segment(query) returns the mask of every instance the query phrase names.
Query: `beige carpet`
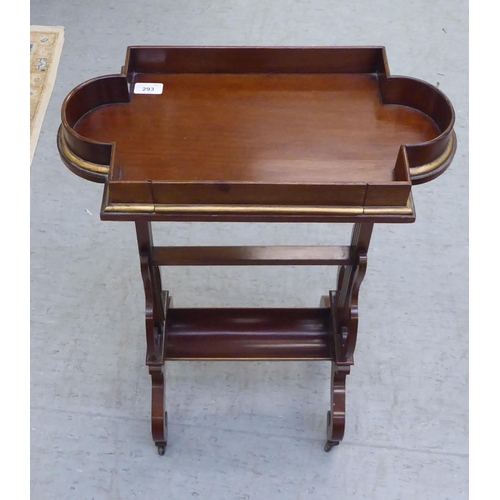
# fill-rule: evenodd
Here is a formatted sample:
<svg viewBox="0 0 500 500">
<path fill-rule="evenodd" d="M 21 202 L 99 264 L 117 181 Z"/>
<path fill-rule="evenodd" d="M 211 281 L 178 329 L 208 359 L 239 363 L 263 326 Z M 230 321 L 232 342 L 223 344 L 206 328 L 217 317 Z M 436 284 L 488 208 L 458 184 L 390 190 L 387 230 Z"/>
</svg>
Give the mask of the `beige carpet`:
<svg viewBox="0 0 500 500">
<path fill-rule="evenodd" d="M 31 151 L 30 160 L 30 164 L 32 162 L 43 120 L 50 98 L 54 85 L 55 81 L 64 39 L 64 28 L 60 26 L 30 26 L 30 147 Z"/>
</svg>

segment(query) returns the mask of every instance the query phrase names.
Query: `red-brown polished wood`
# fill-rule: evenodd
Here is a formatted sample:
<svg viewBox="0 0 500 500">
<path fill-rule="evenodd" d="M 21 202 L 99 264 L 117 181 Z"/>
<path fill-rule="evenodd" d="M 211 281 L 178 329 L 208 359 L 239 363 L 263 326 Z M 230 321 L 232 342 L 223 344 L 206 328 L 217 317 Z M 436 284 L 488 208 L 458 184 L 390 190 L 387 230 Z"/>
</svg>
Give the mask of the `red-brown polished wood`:
<svg viewBox="0 0 500 500">
<path fill-rule="evenodd" d="M 165 359 L 187 360 L 192 359 L 259 360 L 331 360 L 332 356 L 330 311 L 320 308 L 310 309 L 180 309 L 172 308 L 169 313 L 166 326 L 168 334 L 165 349 Z"/>
<path fill-rule="evenodd" d="M 411 186 L 435 179 L 449 167 L 455 153 L 454 110 L 446 96 L 433 85 L 408 77 L 390 75 L 384 47 L 316 47 L 310 48 L 234 47 L 129 47 L 122 73 L 94 78 L 76 87 L 63 102 L 57 143 L 63 162 L 74 173 L 86 179 L 104 184 L 101 220 L 134 220 L 145 296 L 146 361 L 151 377 L 151 434 L 160 454 L 164 454 L 167 444 L 167 413 L 165 409 L 165 360 L 331 360 L 330 404 L 327 414 L 325 452 L 340 443 L 345 431 L 346 378 L 353 363 L 358 330 L 360 288 L 367 270 L 367 255 L 375 222 L 395 223 L 415 221 Z M 163 289 L 160 266 L 235 266 L 339 266 L 335 288 L 322 298 L 319 308 L 228 309 L 174 308 L 170 293 Z M 155 246 L 151 221 L 258 222 L 354 222 L 350 246 L 259 246 L 197 247 Z M 163 92 L 152 95 L 134 94 L 136 84 L 163 84 Z"/>
<path fill-rule="evenodd" d="M 316 75 L 261 75 L 191 74 L 173 75 L 136 75 L 132 84 L 142 81 L 163 84 L 163 93 L 159 95 L 131 95 L 130 103 L 99 108 L 85 115 L 75 126 L 75 132 L 99 142 L 116 142 L 114 181 L 143 181 L 147 179 L 159 184 L 158 197 L 171 183 L 207 182 L 220 183 L 222 187 L 242 183 L 276 184 L 301 183 L 316 185 L 343 183 L 389 182 L 395 179 L 394 167 L 400 144 L 425 142 L 438 136 L 438 129 L 429 117 L 411 108 L 398 106 L 385 106 L 380 103 L 377 76 L 364 74 Z M 172 203 L 189 201 L 178 193 L 165 194 Z M 251 202 L 250 198 L 243 201 L 235 196 L 233 203 Z M 313 201 L 320 204 L 328 201 L 318 199 Z M 207 202 L 217 202 L 215 196 Z"/>
<path fill-rule="evenodd" d="M 383 47 L 346 48 L 249 48 L 129 47 L 123 74 L 100 77 L 86 82 L 71 92 L 63 105 L 59 147 L 64 161 L 74 172 L 91 180 L 106 182 L 101 217 L 106 220 L 136 220 L 147 217 L 156 220 L 313 221 L 354 221 L 358 219 L 389 222 L 411 222 L 415 219 L 410 196 L 412 184 L 428 181 L 446 170 L 454 153 L 453 110 L 446 96 L 432 85 L 412 78 L 390 76 Z M 163 84 L 162 94 L 146 95 L 133 93 L 136 83 Z"/>
<path fill-rule="evenodd" d="M 232 247 L 228 246 L 218 247 L 169 247 L 155 246 L 152 252 L 152 260 L 155 265 L 184 266 L 213 266 L 254 265 L 279 266 L 290 265 L 325 266 L 349 264 L 351 259 L 349 246 L 281 246 L 267 247 L 263 246 L 245 247 Z"/>
</svg>

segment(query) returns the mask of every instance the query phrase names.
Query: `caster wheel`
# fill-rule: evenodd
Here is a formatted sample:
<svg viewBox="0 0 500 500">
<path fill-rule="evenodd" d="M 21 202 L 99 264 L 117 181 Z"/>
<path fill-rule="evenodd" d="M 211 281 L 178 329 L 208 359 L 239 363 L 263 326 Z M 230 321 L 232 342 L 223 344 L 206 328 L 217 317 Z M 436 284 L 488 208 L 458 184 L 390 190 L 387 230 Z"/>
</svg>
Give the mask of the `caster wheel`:
<svg viewBox="0 0 500 500">
<path fill-rule="evenodd" d="M 154 441 L 158 451 L 158 454 L 161 456 L 165 455 L 167 443 L 168 427 L 167 423 L 168 419 L 167 412 L 165 412 L 164 417 L 163 432 L 159 432 L 155 436 L 155 428 L 153 431 L 153 439 L 159 439 L 156 441 Z"/>
<path fill-rule="evenodd" d="M 339 445 L 339 442 L 335 441 L 328 441 L 325 443 L 324 450 L 326 452 L 332 451 L 331 450 L 332 448 Z"/>
</svg>

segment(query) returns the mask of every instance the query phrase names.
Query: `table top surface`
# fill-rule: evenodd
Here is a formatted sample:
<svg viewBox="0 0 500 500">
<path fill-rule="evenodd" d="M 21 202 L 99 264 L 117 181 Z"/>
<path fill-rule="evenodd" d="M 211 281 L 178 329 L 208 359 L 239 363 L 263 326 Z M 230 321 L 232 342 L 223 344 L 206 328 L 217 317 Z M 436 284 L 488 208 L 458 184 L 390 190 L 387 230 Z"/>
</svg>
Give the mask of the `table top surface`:
<svg viewBox="0 0 500 500">
<path fill-rule="evenodd" d="M 150 212 L 167 218 L 183 210 L 188 214 L 211 214 L 235 213 L 303 216 L 307 214 L 372 215 L 378 207 L 381 216 L 414 218 L 411 197 L 411 184 L 430 180 L 444 171 L 454 154 L 453 109 L 444 95 L 431 85 L 407 77 L 390 77 L 383 48 L 314 50 L 308 49 L 255 49 L 205 48 L 195 49 L 143 47 L 128 50 L 126 64 L 121 73 L 87 81 L 69 94 L 64 103 L 59 145 L 63 161 L 78 175 L 106 183 L 103 210 L 108 216 Z M 155 93 L 141 93 L 148 84 L 155 84 Z M 256 60 L 269 71 L 262 73 Z"/>
<path fill-rule="evenodd" d="M 302 183 L 319 184 L 361 182 L 389 182 L 394 180 L 394 166 L 401 144 L 425 143 L 438 135 L 437 127 L 429 117 L 418 111 L 407 107 L 380 104 L 377 78 L 372 75 L 242 75 L 210 74 L 157 75 L 139 74 L 132 82 L 163 83 L 163 93 L 159 95 L 131 94 L 130 103 L 104 106 L 88 113 L 76 124 L 75 130 L 83 136 L 100 142 L 116 144 L 115 163 L 118 169 L 114 175 L 124 181 L 142 181 L 213 182 Z"/>
</svg>

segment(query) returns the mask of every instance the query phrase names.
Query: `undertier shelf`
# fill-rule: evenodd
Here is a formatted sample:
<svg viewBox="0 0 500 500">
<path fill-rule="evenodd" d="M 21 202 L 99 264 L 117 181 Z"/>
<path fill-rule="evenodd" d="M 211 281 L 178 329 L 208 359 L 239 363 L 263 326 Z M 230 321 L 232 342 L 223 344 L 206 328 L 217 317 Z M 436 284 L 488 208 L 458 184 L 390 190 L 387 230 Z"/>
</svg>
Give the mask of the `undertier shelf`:
<svg viewBox="0 0 500 500">
<path fill-rule="evenodd" d="M 301 309 L 279 308 L 258 309 L 252 308 L 224 308 L 214 309 L 192 308 L 173 308 L 168 310 L 166 326 L 165 359 L 176 360 L 260 360 L 332 360 L 332 322 L 330 310 L 326 308 L 305 308 Z"/>
</svg>

